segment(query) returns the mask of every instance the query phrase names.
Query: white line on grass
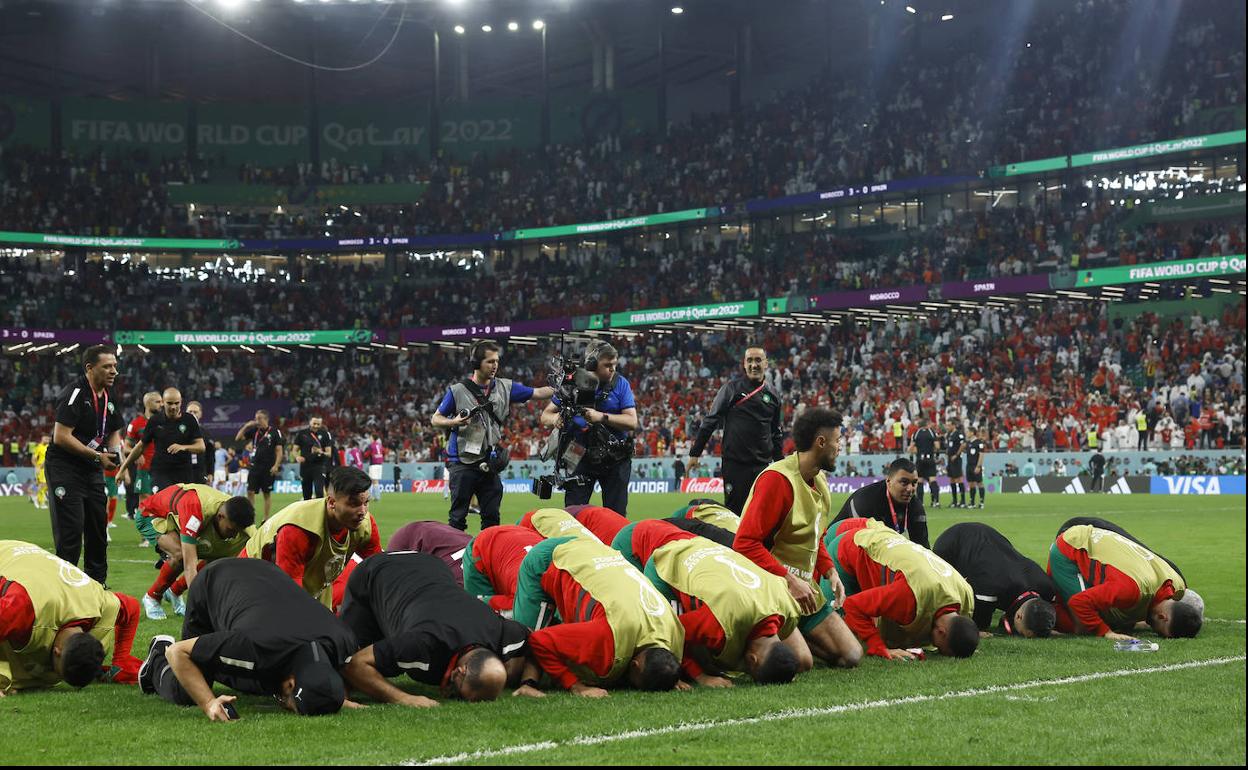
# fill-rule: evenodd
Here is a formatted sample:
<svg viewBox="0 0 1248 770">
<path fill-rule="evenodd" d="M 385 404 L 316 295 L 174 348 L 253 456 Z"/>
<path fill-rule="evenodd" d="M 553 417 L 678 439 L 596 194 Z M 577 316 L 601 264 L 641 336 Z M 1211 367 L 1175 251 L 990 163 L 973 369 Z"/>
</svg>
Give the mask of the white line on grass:
<svg viewBox="0 0 1248 770">
<path fill-rule="evenodd" d="M 820 708 L 791 709 L 749 717 L 686 723 L 614 733 L 576 737 L 562 741 L 545 741 L 422 759 L 415 759 L 402 762 L 404 766 L 449 764 L 543 751 L 568 746 L 587 746 L 671 734 L 855 712 L 872 709 L 1011 692 L 1042 687 L 1075 684 L 1104 679 L 1212 666 L 1245 661 L 1245 655 L 1235 656 L 1136 669 L 1123 669 L 1075 676 L 948 692 L 937 695 L 917 695 L 894 699 L 860 702 Z"/>
</svg>

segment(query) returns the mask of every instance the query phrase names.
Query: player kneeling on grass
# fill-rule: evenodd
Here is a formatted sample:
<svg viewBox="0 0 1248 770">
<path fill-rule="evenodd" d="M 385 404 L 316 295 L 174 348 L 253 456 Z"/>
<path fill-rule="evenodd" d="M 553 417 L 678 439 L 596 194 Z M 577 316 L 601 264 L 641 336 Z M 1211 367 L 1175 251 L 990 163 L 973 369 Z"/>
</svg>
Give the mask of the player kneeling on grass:
<svg viewBox="0 0 1248 770">
<path fill-rule="evenodd" d="M 691 501 L 688 505 L 681 508 L 668 517 L 669 520 L 694 520 L 704 522 L 735 534 L 739 528 L 741 520 L 739 516 L 726 507 L 713 500 L 701 498 Z"/>
<path fill-rule="evenodd" d="M 684 533 L 685 537 L 700 537 L 731 549 L 735 538 L 734 533 L 699 520 L 682 518 L 680 519 L 649 519 L 631 524 L 620 531 L 612 542 L 611 547 L 623 554 L 630 564 L 643 571 L 654 549 L 665 543 L 680 538 L 673 534 L 677 531 Z"/>
<path fill-rule="evenodd" d="M 812 656 L 800 633 L 795 633 L 801 612 L 784 579 L 767 572 L 730 548 L 682 530 L 670 521 L 652 520 L 637 523 L 628 546 L 637 559 L 645 559 L 644 575 L 679 608 L 679 619 L 685 633 L 684 671 L 695 683 L 713 687 L 727 687 L 733 684 L 724 674 L 744 670 L 759 684 L 789 683 L 799 671 L 812 668 Z"/>
<path fill-rule="evenodd" d="M 174 613 L 184 614 L 182 595 L 208 561 L 237 556 L 254 534 L 255 509 L 245 497 L 232 497 L 203 484 L 174 484 L 143 501 L 136 517 L 136 526 L 148 541 L 154 543 L 165 559 L 156 579 L 141 601 L 148 619 L 162 620 L 167 618 L 160 601 L 167 593 L 171 597 Z"/>
<path fill-rule="evenodd" d="M 1119 533 L 1089 525 L 1078 525 L 1067 528 L 1059 534 L 1050 549 L 1048 570 L 1069 613 L 1059 612 L 1058 630 L 1095 635 L 1117 640 L 1131 639 L 1130 632 L 1143 620 L 1161 637 L 1195 637 L 1202 626 L 1202 618 L 1196 607 L 1181 602 L 1186 586 L 1184 579 L 1170 564 L 1140 544 Z"/>
<path fill-rule="evenodd" d="M 134 598 L 109 591 L 71 564 L 33 544 L 12 540 L 0 540 L 0 697 L 17 690 L 50 687 L 62 681 L 80 689 L 95 680 L 131 684 L 135 683 L 140 662 L 130 654 L 139 619 L 139 604 Z M 111 667 L 103 663 L 111 652 Z"/>
<path fill-rule="evenodd" d="M 471 535 L 438 521 L 423 520 L 411 522 L 395 531 L 385 548 L 387 552 L 411 551 L 430 554 L 442 560 L 452 572 L 458 585 L 463 585 L 463 560 Z M 335 580 L 333 586 L 333 607 L 336 612 L 340 608 L 350 576 L 363 558 L 356 553 L 347 561 L 341 574 Z"/>
<path fill-rule="evenodd" d="M 834 470 L 840 442 L 841 415 L 824 408 L 810 408 L 797 417 L 792 430 L 797 452 L 767 467 L 754 481 L 732 547 L 763 569 L 786 580 L 788 588 L 804 614 L 798 626 L 812 654 L 830 665 L 851 668 L 859 665 L 863 649 L 835 608 L 834 602 L 844 598 L 844 589 L 820 537 L 832 515 L 831 492 L 824 473 Z"/>
<path fill-rule="evenodd" d="M 379 529 L 368 509 L 371 480 L 362 470 L 345 466 L 335 468 L 328 478 L 325 497 L 294 503 L 275 514 L 259 527 L 240 555 L 273 562 L 292 579 L 328 607 L 333 606 L 333 584 L 353 554 L 364 558 L 381 552 Z"/>
<path fill-rule="evenodd" d="M 578 537 L 605 544 L 611 541 L 605 541 L 576 516 L 561 508 L 544 508 L 528 512 L 522 517 L 517 526 L 531 530 L 545 538 Z M 619 527 L 611 527 L 613 533 L 627 525 L 628 521 L 622 517 L 624 523 Z M 619 516 L 613 512 L 604 508 L 600 510 Z"/>
<path fill-rule="evenodd" d="M 363 561 L 351 575 L 341 609 L 341 619 L 353 631 L 363 648 L 353 656 L 343 673 L 351 686 L 380 701 L 418 707 L 438 705 L 434 700 L 405 692 L 386 680 L 405 673 L 415 681 L 441 688 L 442 694 L 472 702 L 495 700 L 506 685 L 517 686 L 523 677 L 528 651 L 528 629 L 515 621 L 504 619 L 459 586 L 447 566 L 434 555 L 407 552 L 382 554 Z M 542 695 L 530 687 L 517 694 Z"/>
<path fill-rule="evenodd" d="M 212 722 L 238 719 L 231 695 L 215 695 L 211 687 L 214 681 L 245 693 L 271 696 L 284 708 L 304 716 L 337 713 L 344 705 L 358 707 L 349 701 L 339 672 L 359 646 L 354 635 L 339 618 L 282 575 L 277 566 L 259 559 L 224 559 L 208 564 L 189 589 L 181 642 L 165 635 L 154 638 L 138 678 L 141 690 L 182 706 L 197 705 Z"/>
<path fill-rule="evenodd" d="M 466 591 L 505 617 L 511 616 L 521 564 L 531 549 L 543 541 L 543 537 L 534 530 L 514 525 L 502 525 L 487 528 L 468 543 L 462 563 L 464 579 L 463 586 Z"/>
<path fill-rule="evenodd" d="M 917 656 L 908 649 L 932 644 L 944 655 L 962 658 L 970 657 L 978 647 L 980 637 L 975 623 L 970 616 L 974 610 L 974 597 L 970 584 L 950 565 L 930 550 L 911 542 L 875 519 L 847 519 L 827 534 L 826 545 L 847 592 L 844 608 L 846 623 L 866 645 L 868 654 L 895 660 L 909 660 Z"/>
<path fill-rule="evenodd" d="M 992 636 L 988 632 L 995 610 L 1002 609 L 1001 628 L 1005 633 L 1030 638 L 1050 636 L 1056 623 L 1057 590 L 1052 580 L 1038 564 L 1019 553 L 1005 536 L 986 524 L 966 522 L 949 527 L 937 539 L 933 551 L 967 579 L 975 594 L 974 620 L 982 636 Z"/>
<path fill-rule="evenodd" d="M 584 505 L 571 505 L 561 509 L 581 524 L 601 542 L 609 544 L 619 531 L 630 523 L 628 519 L 611 509 L 602 506 Z M 557 537 L 567 533 L 551 531 L 549 523 L 551 519 L 538 518 L 537 524 L 533 520 L 538 511 L 530 511 L 518 522 L 519 526 L 530 528 L 546 537 Z M 542 509 L 549 511 L 559 509 Z"/>
<path fill-rule="evenodd" d="M 513 612 L 516 620 L 535 630 L 528 640 L 535 660 L 560 686 L 584 697 L 606 697 L 604 687 L 625 678 L 637 689 L 655 691 L 673 690 L 679 679 L 684 633 L 671 606 L 649 581 L 618 552 L 589 538 L 559 538 L 546 540 L 532 548 L 521 565 Z M 537 667 L 526 670 L 522 690 L 537 689 Z M 563 623 L 550 626 L 557 612 Z"/>
</svg>

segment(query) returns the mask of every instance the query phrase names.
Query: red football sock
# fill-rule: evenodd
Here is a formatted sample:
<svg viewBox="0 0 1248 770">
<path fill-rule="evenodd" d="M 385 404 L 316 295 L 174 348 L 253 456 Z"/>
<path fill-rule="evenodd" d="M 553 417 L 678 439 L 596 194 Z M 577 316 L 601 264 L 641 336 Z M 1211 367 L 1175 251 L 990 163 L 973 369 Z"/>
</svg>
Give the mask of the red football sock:
<svg viewBox="0 0 1248 770">
<path fill-rule="evenodd" d="M 118 501 L 117 497 L 108 499 L 107 514 L 107 522 L 111 524 L 113 522 Z"/>
<path fill-rule="evenodd" d="M 163 594 L 178 578 L 180 569 L 175 570 L 169 561 L 165 561 L 162 565 L 156 579 L 146 594 L 150 597 L 159 600 Z"/>
<path fill-rule="evenodd" d="M 188 588 L 187 582 L 184 575 L 178 578 L 173 584 L 170 589 L 173 594 L 180 597 Z M 206 564 L 206 560 L 200 560 L 197 565 L 197 571 L 202 571 Z"/>
</svg>

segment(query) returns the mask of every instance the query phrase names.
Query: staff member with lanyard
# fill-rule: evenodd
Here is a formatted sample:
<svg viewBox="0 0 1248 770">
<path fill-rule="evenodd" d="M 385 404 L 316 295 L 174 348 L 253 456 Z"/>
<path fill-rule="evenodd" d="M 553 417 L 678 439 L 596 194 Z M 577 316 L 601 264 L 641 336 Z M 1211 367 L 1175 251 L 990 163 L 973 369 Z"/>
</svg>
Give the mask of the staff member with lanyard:
<svg viewBox="0 0 1248 770">
<path fill-rule="evenodd" d="M 900 534 L 908 536 L 911 541 L 930 549 L 926 512 L 922 503 L 922 493 L 915 494 L 921 482 L 915 464 L 906 458 L 898 458 L 888 466 L 886 478 L 857 490 L 846 500 L 833 523 L 833 529 L 838 522 L 851 518 L 870 518 L 881 522 Z"/>
<path fill-rule="evenodd" d="M 638 421 L 634 396 L 629 381 L 617 372 L 618 352 L 612 345 L 604 341 L 589 343 L 584 356 L 584 367 L 597 376 L 599 384 L 595 396 L 595 407 L 587 409 L 573 420 L 575 446 L 585 450 L 573 473 L 585 480 L 581 483 L 570 483 L 565 486 L 565 506 L 589 504 L 596 483 L 602 487 L 602 505 L 626 516 L 633 447 L 631 432 L 637 429 Z M 541 415 L 543 426 L 564 428 L 556 396 Z"/>
<path fill-rule="evenodd" d="M 688 469 L 691 475 L 713 433 L 722 425 L 724 430 L 722 469 L 725 493 L 725 507 L 740 516 L 755 478 L 772 462 L 783 458 L 783 408 L 779 396 L 766 386 L 765 375 L 768 363 L 766 352 L 760 347 L 746 348 L 743 364 L 745 376 L 732 378 L 720 388 L 709 413 L 703 420 L 689 453 Z"/>
<path fill-rule="evenodd" d="M 105 585 L 107 574 L 107 501 L 102 470 L 118 468 L 121 443 L 120 433 L 124 422 L 109 391 L 117 375 L 117 358 L 108 346 L 98 345 L 87 348 L 82 358 L 85 374 L 63 390 L 57 398 L 53 440 L 45 458 L 53 539 L 57 557 L 76 565 L 85 543 L 84 571 L 93 580 Z"/>
<path fill-rule="evenodd" d="M 448 516 L 449 525 L 462 531 L 466 530 L 470 503 L 475 494 L 479 504 L 482 530 L 499 524 L 503 486 L 500 474 L 509 459 L 506 447 L 501 445 L 504 423 L 513 403 L 548 399 L 555 393 L 552 387 L 533 388 L 498 376 L 501 346 L 492 340 L 480 340 L 470 348 L 470 360 L 474 368 L 472 375 L 450 386 L 431 419 L 432 426 L 450 430 L 447 454 L 450 472 L 451 507 Z"/>
</svg>

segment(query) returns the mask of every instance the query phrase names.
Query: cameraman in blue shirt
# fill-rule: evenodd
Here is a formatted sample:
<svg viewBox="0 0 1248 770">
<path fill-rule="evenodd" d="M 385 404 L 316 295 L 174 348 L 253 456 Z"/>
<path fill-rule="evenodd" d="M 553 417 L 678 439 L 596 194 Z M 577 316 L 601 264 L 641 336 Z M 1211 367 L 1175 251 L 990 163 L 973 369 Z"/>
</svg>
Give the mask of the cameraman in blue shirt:
<svg viewBox="0 0 1248 770">
<path fill-rule="evenodd" d="M 571 456 L 580 456 L 579 462 L 573 463 L 573 474 L 584 480 L 579 483 L 565 484 L 565 506 L 589 504 L 596 481 L 602 488 L 602 505 L 626 516 L 633 447 L 632 432 L 639 427 L 634 396 L 629 381 L 617 372 L 618 352 L 609 342 L 592 342 L 586 349 L 583 362 L 585 369 L 595 374 L 599 383 L 592 408 L 587 408 L 572 420 L 573 442 L 569 449 Z M 542 424 L 548 427 L 564 428 L 557 394 L 542 413 Z"/>
</svg>

